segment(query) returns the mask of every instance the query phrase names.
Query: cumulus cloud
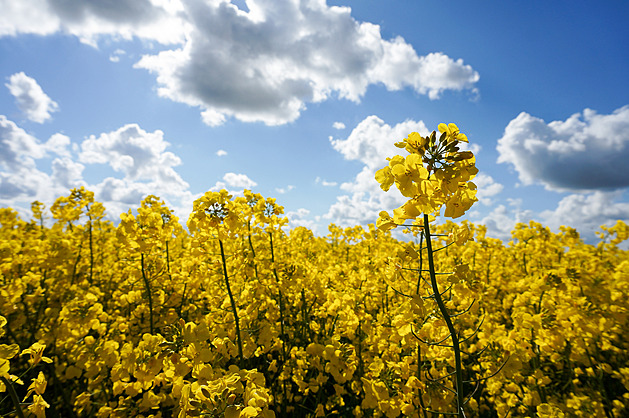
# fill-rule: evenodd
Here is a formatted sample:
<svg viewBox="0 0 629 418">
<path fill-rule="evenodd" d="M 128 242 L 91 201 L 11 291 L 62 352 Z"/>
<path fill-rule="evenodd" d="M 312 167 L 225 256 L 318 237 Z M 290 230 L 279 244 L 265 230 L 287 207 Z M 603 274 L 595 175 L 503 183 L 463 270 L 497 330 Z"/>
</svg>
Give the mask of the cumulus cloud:
<svg viewBox="0 0 629 418">
<path fill-rule="evenodd" d="M 35 79 L 28 76 L 23 72 L 13 74 L 9 78 L 9 83 L 4 84 L 15 98 L 18 107 L 25 115 L 30 120 L 38 123 L 42 123 L 50 119 L 52 113 L 58 110 L 58 104 L 46 95 Z"/>
<path fill-rule="evenodd" d="M 0 10 L 4 11 L 0 15 L 0 36 L 14 36 L 22 33 L 42 35 L 48 35 L 57 31 L 60 25 L 59 18 L 52 15 L 47 0 L 26 0 L 22 1 L 4 0 L 0 0 Z"/>
<path fill-rule="evenodd" d="M 252 180 L 244 174 L 238 174 L 229 172 L 225 174 L 223 178 L 227 184 L 231 187 L 240 188 L 250 188 L 254 187 L 258 184 Z"/>
<path fill-rule="evenodd" d="M 27 133 L 12 121 L 7 119 L 4 115 L 0 115 L 0 204 L 4 206 L 13 206 L 16 201 L 25 200 L 29 203 L 34 200 L 47 201 L 60 189 L 55 187 L 54 180 L 47 174 L 37 169 L 37 161 L 47 156 L 47 144 L 43 143 L 33 136 Z"/>
<path fill-rule="evenodd" d="M 279 188 L 275 188 L 276 192 L 280 194 L 284 194 L 294 189 L 296 187 L 293 185 L 287 185 L 289 186 Z"/>
<path fill-rule="evenodd" d="M 83 164 L 74 161 L 68 157 L 64 157 L 62 158 L 55 158 L 52 163 L 52 177 L 55 183 L 57 184 L 65 190 L 68 190 L 77 186 L 78 185 L 86 185 L 82 177 L 82 173 L 85 167 Z"/>
<path fill-rule="evenodd" d="M 71 141 L 69 137 L 65 135 L 58 133 L 54 133 L 44 145 L 44 148 L 48 151 L 63 157 L 70 157 L 70 151 L 68 147 L 71 145 Z"/>
<path fill-rule="evenodd" d="M 343 155 L 346 160 L 357 160 L 362 162 L 371 169 L 378 169 L 387 164 L 386 158 L 398 154 L 400 150 L 394 146 L 394 142 L 398 142 L 407 137 L 410 132 L 418 132 L 423 135 L 427 135 L 429 131 L 425 124 L 421 121 L 407 120 L 392 127 L 375 115 L 372 115 L 367 117 L 357 125 L 346 139 L 331 139 L 332 147 Z"/>
<path fill-rule="evenodd" d="M 382 191 L 375 179 L 375 172 L 387 164 L 386 158 L 401 153 L 392 143 L 402 140 L 412 132 L 418 132 L 423 135 L 430 133 L 425 124 L 421 121 L 408 120 L 392 126 L 386 123 L 377 116 L 373 115 L 367 117 L 356 126 L 346 139 L 330 139 L 331 144 L 334 149 L 343 155 L 346 160 L 356 160 L 365 164 L 361 170 L 352 180 L 342 183 L 339 187 L 348 194 L 338 196 L 336 201 L 322 218 L 341 226 L 375 223 L 379 212 L 383 210 L 391 210 L 403 204 L 406 200 L 397 190 Z M 319 179 L 318 183 L 323 181 Z"/>
<path fill-rule="evenodd" d="M 45 154 L 45 150 L 41 143 L 34 137 L 26 132 L 12 121 L 7 119 L 5 115 L 0 115 L 0 163 L 6 169 L 15 170 L 21 166 L 34 166 L 34 159 L 42 158 Z"/>
<path fill-rule="evenodd" d="M 145 56 L 135 65 L 156 74 L 159 94 L 172 100 L 200 108 L 202 121 L 210 126 L 222 125 L 230 116 L 245 122 L 259 121 L 269 125 L 283 124 L 296 120 L 309 103 L 321 102 L 332 97 L 358 102 L 371 84 L 379 84 L 392 91 L 409 88 L 436 100 L 446 90 L 474 90 L 480 76 L 471 66 L 437 51 L 421 57 L 403 38 L 383 39 L 378 25 L 353 19 L 350 7 L 328 6 L 324 0 L 249 0 L 242 9 L 228 0 L 121 0 L 114 3 L 108 0 L 0 0 L 0 36 L 13 36 L 26 33 L 45 35 L 64 33 L 76 36 L 84 42 L 96 46 L 103 36 L 116 40 L 138 38 L 157 42 L 170 47 L 156 54 Z M 109 59 L 118 61 L 121 55 L 118 49 Z"/>
<path fill-rule="evenodd" d="M 344 227 L 359 225 L 364 225 L 376 222 L 379 212 L 388 208 L 382 206 L 384 199 L 379 196 L 374 196 L 364 192 L 357 192 L 350 195 L 342 195 L 337 197 L 336 202 L 332 204 L 323 218 L 339 226 Z"/>
<path fill-rule="evenodd" d="M 124 173 L 130 180 L 147 180 L 157 182 L 171 189 L 186 189 L 188 185 L 173 168 L 181 164 L 180 158 L 166 149 L 170 144 L 163 139 L 163 132 L 159 130 L 151 133 L 143 130 L 136 124 L 128 124 L 115 131 L 104 133 L 99 136 L 89 136 L 81 145 L 81 151 L 78 159 L 83 163 L 96 163 L 107 164 L 116 171 Z"/>
<path fill-rule="evenodd" d="M 481 204 L 488 206 L 493 204 L 493 197 L 497 195 L 504 189 L 503 185 L 497 182 L 490 176 L 484 173 L 479 173 L 473 180 L 477 187 L 477 194 L 476 196 Z"/>
<path fill-rule="evenodd" d="M 309 210 L 304 208 L 300 208 L 294 211 L 290 211 L 286 212 L 286 217 L 289 221 L 288 227 L 293 228 L 300 227 L 304 227 L 310 230 L 315 234 L 317 234 L 319 225 L 318 224 L 319 218 L 315 216 L 315 219 L 308 219 L 310 214 Z"/>
<path fill-rule="evenodd" d="M 214 191 L 218 191 L 222 189 L 226 189 L 232 194 L 240 195 L 246 189 L 251 189 L 257 185 L 257 183 L 251 179 L 245 174 L 239 173 L 228 172 L 223 176 L 222 181 L 218 181 L 210 190 Z"/>
<path fill-rule="evenodd" d="M 99 38 L 105 35 L 127 40 L 136 37 L 152 40 L 165 44 L 181 43 L 184 39 L 186 26 L 177 15 L 184 8 L 179 0 L 120 0 L 113 3 L 108 0 L 93 0 L 89 1 L 75 0 L 0 0 L 0 8 L 3 12 L 0 16 L 0 36 L 13 36 L 21 34 L 49 35 L 60 32 L 76 36 L 83 42 L 96 46 Z"/>
<path fill-rule="evenodd" d="M 573 115 L 564 121 L 554 121 L 549 123 L 523 112 L 510 122 L 498 142 L 497 149 L 499 153 L 498 162 L 511 164 L 518 173 L 520 181 L 524 184 L 540 183 L 550 190 L 577 190 L 616 189 L 629 186 L 629 112 L 629 105 L 616 110 L 611 114 L 597 114 L 594 110 L 588 109 Z"/>
<path fill-rule="evenodd" d="M 123 50 L 121 49 L 116 49 L 109 58 L 111 62 L 119 62 L 121 57 L 122 56 L 126 54 L 127 53 Z"/>
<path fill-rule="evenodd" d="M 508 199 L 508 205 L 500 204 L 493 208 L 490 213 L 483 216 L 477 211 L 470 212 L 470 218 L 474 223 L 487 225 L 487 236 L 501 239 L 506 242 L 511 239 L 511 232 L 517 223 L 527 223 L 533 220 L 551 228 L 554 232 L 558 232 L 560 226 L 565 225 L 575 228 L 586 243 L 594 243 L 598 241 L 595 232 L 600 230 L 601 225 L 612 226 L 618 219 L 629 223 L 629 205 L 623 197 L 623 191 L 596 191 L 590 192 L 568 194 L 560 200 L 555 208 L 537 212 L 522 208 L 522 199 Z"/>
<path fill-rule="evenodd" d="M 549 210 L 541 212 L 540 217 L 543 223 L 556 230 L 562 225 L 568 225 L 575 228 L 581 233 L 584 238 L 594 238 L 594 232 L 599 230 L 601 225 L 612 225 L 619 219 L 629 223 L 629 203 L 618 201 L 622 198 L 623 192 L 621 191 L 605 192 L 601 191 L 596 191 L 592 193 L 571 194 L 563 198 L 554 210 Z"/>
<path fill-rule="evenodd" d="M 511 238 L 511 232 L 514 228 L 516 224 L 521 222 L 528 223 L 534 216 L 533 212 L 529 210 L 523 210 L 521 207 L 522 202 L 517 199 L 508 199 L 508 205 L 500 204 L 494 207 L 487 216 L 482 216 L 477 210 L 473 210 L 469 213 L 469 217 L 472 222 L 485 225 L 487 228 L 487 236 L 503 240 L 504 242 L 508 242 Z"/>
<path fill-rule="evenodd" d="M 283 124 L 295 120 L 308 103 L 338 97 L 358 102 L 371 84 L 381 84 L 391 91 L 409 87 L 435 100 L 445 90 L 472 89 L 480 76 L 470 66 L 438 52 L 419 57 L 412 46 L 399 37 L 392 40 L 382 39 L 379 25 L 356 21 L 347 7 L 328 6 L 325 1 L 281 0 L 260 0 L 247 2 L 248 13 L 226 0 L 210 2 L 199 0 L 186 0 L 183 14 L 190 24 L 187 40 L 180 48 L 162 51 L 155 55 L 146 55 L 135 65 L 156 74 L 160 96 L 202 108 L 202 119 L 210 126 L 220 125 L 230 116 L 246 122 L 260 121 L 270 125 Z"/>
<path fill-rule="evenodd" d="M 330 139 L 332 147 L 348 160 L 357 160 L 364 164 L 361 170 L 349 181 L 342 183 L 339 188 L 347 193 L 338 197 L 323 218 L 341 226 L 364 225 L 375 222 L 380 211 L 385 210 L 390 211 L 407 201 L 394 187 L 388 192 L 383 191 L 375 180 L 375 172 L 387 164 L 386 158 L 405 153 L 395 146 L 393 142 L 398 142 L 405 138 L 412 132 L 417 132 L 424 136 L 430 133 L 423 121 L 406 120 L 393 126 L 387 124 L 377 116 L 373 115 L 367 117 L 357 125 L 345 139 Z M 480 202 L 485 205 L 490 205 L 494 203 L 493 198 L 501 192 L 504 186 L 486 174 L 479 174 L 474 180 L 479 189 L 477 196 Z M 477 153 L 481 149 L 473 145 L 467 147 Z M 322 179 L 318 178 L 314 181 L 318 184 L 325 184 Z"/>
<path fill-rule="evenodd" d="M 26 132 L 12 121 L 7 119 L 4 115 L 0 115 L 0 205 L 11 206 L 15 201 L 22 200 L 44 200 L 56 191 L 51 177 L 37 168 L 37 161 L 47 156 L 47 146 L 39 140 Z"/>
<path fill-rule="evenodd" d="M 429 134 L 424 122 L 408 120 L 392 126 L 388 125 L 381 119 L 373 115 L 367 117 L 357 125 L 346 139 L 332 139 L 331 143 L 334 149 L 339 152 L 348 160 L 358 160 L 365 165 L 352 181 L 345 182 L 340 185 L 341 189 L 353 195 L 339 197 L 326 216 L 336 219 L 335 223 L 342 223 L 339 217 L 345 213 L 352 219 L 358 219 L 358 215 L 363 216 L 361 223 L 373 222 L 377 217 L 378 212 L 382 210 L 390 210 L 401 205 L 407 200 L 395 189 L 388 192 L 382 191 L 375 179 L 375 172 L 387 164 L 386 158 L 400 153 L 399 149 L 394 146 L 394 142 L 400 141 L 412 132 L 418 132 L 423 135 Z"/>
<path fill-rule="evenodd" d="M 228 154 L 227 151 L 221 149 L 216 152 L 216 155 L 220 157 L 225 156 Z"/>
<path fill-rule="evenodd" d="M 341 130 L 346 128 L 344 127 L 346 127 L 344 123 L 338 121 L 333 123 L 333 128 L 336 129 Z"/>
<path fill-rule="evenodd" d="M 174 168 L 182 162 L 177 156 L 166 150 L 168 146 L 161 131 L 147 132 L 135 124 L 126 125 L 117 130 L 84 139 L 80 147 L 72 147 L 70 138 L 62 134 L 54 134 L 45 143 L 39 140 L 0 114 L 0 205 L 13 207 L 24 216 L 28 216 L 30 203 L 36 199 L 50 206 L 57 197 L 68 194 L 69 189 L 82 186 L 94 191 L 96 199 L 103 203 L 112 219 L 117 219 L 118 214 L 132 207 L 136 207 L 147 194 L 158 194 L 180 218 L 185 219 L 190 210 L 194 197 L 188 190 L 188 184 L 183 181 Z M 96 183 L 88 183 L 83 177 L 84 170 L 93 164 L 107 164 L 119 173 L 119 177 L 107 177 Z M 37 165 L 45 165 L 51 157 L 49 174 Z"/>
<path fill-rule="evenodd" d="M 338 183 L 337 182 L 333 182 L 327 181 L 323 179 L 320 177 L 316 177 L 315 182 L 317 184 L 321 184 L 322 186 L 329 187 L 333 187 L 338 185 Z"/>
</svg>

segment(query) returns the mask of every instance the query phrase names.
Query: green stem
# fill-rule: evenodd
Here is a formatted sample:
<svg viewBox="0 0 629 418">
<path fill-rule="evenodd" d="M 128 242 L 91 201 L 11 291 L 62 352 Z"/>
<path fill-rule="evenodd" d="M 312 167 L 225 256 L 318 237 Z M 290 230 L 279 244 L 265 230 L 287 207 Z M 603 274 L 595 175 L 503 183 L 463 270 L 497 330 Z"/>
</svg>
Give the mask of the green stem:
<svg viewBox="0 0 629 418">
<path fill-rule="evenodd" d="M 286 345 L 286 337 L 284 327 L 284 314 L 283 297 L 280 285 L 279 277 L 275 265 L 273 239 L 272 232 L 269 232 L 270 242 L 271 260 L 273 268 L 274 277 L 278 286 L 279 305 L 280 321 L 280 339 L 282 343 L 282 361 L 285 365 L 287 360 Z M 287 398 L 285 381 L 282 381 L 282 386 L 284 394 L 284 400 L 288 399 Z M 282 417 L 284 414 L 284 406 L 283 403 L 280 407 Z"/>
<path fill-rule="evenodd" d="M 147 294 L 149 306 L 150 333 L 153 334 L 154 330 L 153 313 L 153 304 L 150 283 L 146 275 L 145 271 L 144 256 L 141 252 L 141 271 Z"/>
<path fill-rule="evenodd" d="M 417 361 L 418 365 L 417 374 L 417 378 L 421 381 L 422 364 L 421 355 L 421 346 L 419 342 L 418 341 L 417 348 Z M 418 389 L 418 397 L 421 409 L 422 409 L 423 416 L 424 418 L 428 418 L 427 411 L 423 401 L 422 392 L 421 394 L 421 389 Z"/>
<path fill-rule="evenodd" d="M 227 290 L 230 301 L 231 306 L 234 317 L 236 330 L 236 335 L 238 350 L 239 360 L 242 366 L 244 359 L 240 329 L 239 319 L 236 305 L 231 288 L 228 277 L 227 266 L 222 240 L 219 239 L 220 248 L 223 267 L 223 271 Z"/>
<path fill-rule="evenodd" d="M 93 239 L 93 235 L 92 220 L 91 215 L 88 214 L 89 218 L 88 224 L 89 240 L 90 259 L 89 276 L 89 282 L 91 286 L 93 283 L 93 276 L 94 260 Z M 88 207 L 88 212 L 89 210 L 89 205 Z"/>
<path fill-rule="evenodd" d="M 422 274 L 421 273 L 423 269 L 423 256 L 422 258 L 423 251 L 421 251 L 421 249 L 423 245 L 423 235 L 420 235 L 419 250 L 420 248 L 419 255 L 419 271 L 417 285 L 416 290 L 416 294 L 419 294 L 421 285 L 422 278 Z"/>
<path fill-rule="evenodd" d="M 165 244 L 166 256 L 167 272 L 170 280 L 171 279 L 172 280 L 170 265 L 169 248 L 169 240 L 166 240 Z"/>
<path fill-rule="evenodd" d="M 437 283 L 434 262 L 428 215 L 424 213 L 424 230 L 426 238 L 426 246 L 428 254 L 428 259 L 430 276 L 432 288 L 435 300 L 446 323 L 452 340 L 452 344 L 455 357 L 455 374 L 456 386 L 455 390 L 457 397 L 457 417 L 464 418 L 465 414 L 463 408 L 464 403 L 462 371 L 461 360 L 461 356 L 458 336 L 452 322 L 449 314 L 441 296 Z"/>
<path fill-rule="evenodd" d="M 258 275 L 257 266 L 255 259 L 256 255 L 254 247 L 252 241 L 251 231 L 250 220 L 247 224 L 248 230 L 248 241 L 250 248 L 251 249 L 254 261 L 253 262 L 254 271 L 256 279 L 258 279 Z"/>
<path fill-rule="evenodd" d="M 21 408 L 19 399 L 16 392 L 14 387 L 11 381 L 9 381 L 6 377 L 0 376 L 0 378 L 3 382 L 8 391 L 12 401 L 15 407 L 17 415 L 20 418 L 25 418 L 24 414 Z"/>
</svg>

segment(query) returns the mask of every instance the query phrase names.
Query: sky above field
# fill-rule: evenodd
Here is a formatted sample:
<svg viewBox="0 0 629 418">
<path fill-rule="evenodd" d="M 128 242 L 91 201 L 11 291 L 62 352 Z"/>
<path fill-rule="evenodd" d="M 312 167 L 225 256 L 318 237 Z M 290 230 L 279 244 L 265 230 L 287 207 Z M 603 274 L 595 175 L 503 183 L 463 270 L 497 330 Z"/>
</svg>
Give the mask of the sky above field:
<svg viewBox="0 0 629 418">
<path fill-rule="evenodd" d="M 560 225 L 572 225 L 589 241 L 600 225 L 629 218 L 629 1 L 509 1 L 495 2 L 412 0 L 118 0 L 0 0 L 0 206 L 14 208 L 27 218 L 32 200 L 50 204 L 73 188 L 85 185 L 106 208 L 113 221 L 149 194 L 160 196 L 185 224 L 193 201 L 208 190 L 226 189 L 238 195 L 245 187 L 283 204 L 292 226 L 305 226 L 325 235 L 329 223 L 345 226 L 374 224 L 379 211 L 397 208 L 405 199 L 395 190 L 383 193 L 373 176 L 398 150 L 392 145 L 414 131 L 427 135 L 441 122 L 455 122 L 468 137 L 480 171 L 476 181 L 479 199 L 465 218 L 486 225 L 490 236 L 507 239 L 516 222 L 538 221 L 556 231 Z"/>
</svg>

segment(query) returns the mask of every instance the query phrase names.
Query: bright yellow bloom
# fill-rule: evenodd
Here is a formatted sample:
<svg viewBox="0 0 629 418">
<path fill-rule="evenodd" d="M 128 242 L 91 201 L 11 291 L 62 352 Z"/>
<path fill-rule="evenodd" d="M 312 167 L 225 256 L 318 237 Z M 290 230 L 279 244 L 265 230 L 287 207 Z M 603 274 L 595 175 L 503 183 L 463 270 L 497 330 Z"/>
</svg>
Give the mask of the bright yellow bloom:
<svg viewBox="0 0 629 418">
<path fill-rule="evenodd" d="M 45 409 L 51 406 L 44 400 L 42 396 L 38 395 L 34 395 L 32 404 L 27 407 L 28 411 L 34 414 L 38 418 L 45 418 Z"/>
<path fill-rule="evenodd" d="M 381 211 L 379 214 L 379 217 L 376 223 L 377 228 L 381 230 L 386 231 L 392 229 L 393 229 L 397 226 L 393 218 L 385 211 Z"/>
<path fill-rule="evenodd" d="M 44 361 L 46 363 L 52 363 L 52 359 L 42 355 L 47 345 L 36 342 L 31 347 L 26 349 L 22 351 L 21 355 L 30 354 L 29 363 L 33 366 L 37 365 L 40 361 Z"/>
<path fill-rule="evenodd" d="M 7 378 L 9 377 L 9 368 L 10 370 L 9 360 L 19 353 L 19 346 L 16 344 L 7 345 L 5 344 L 0 344 L 0 376 Z"/>
<path fill-rule="evenodd" d="M 461 226 L 459 225 L 455 225 L 449 235 L 449 239 L 454 243 L 458 245 L 461 245 L 468 241 L 473 241 L 474 240 L 473 236 L 473 232 L 472 232 L 469 227 L 466 223 Z"/>
<path fill-rule="evenodd" d="M 42 395 L 45 391 L 47 384 L 44 374 L 40 371 L 37 378 L 32 380 L 32 382 L 28 388 L 27 393 L 23 400 L 26 400 L 34 391 L 38 395 Z"/>
<path fill-rule="evenodd" d="M 447 126 L 445 123 L 441 123 L 437 126 L 439 131 L 446 134 L 448 138 L 448 142 L 454 141 L 454 140 L 462 142 L 469 142 L 465 134 L 460 133 L 460 131 L 456 124 L 450 122 Z"/>
<path fill-rule="evenodd" d="M 375 172 L 375 176 L 376 180 L 380 185 L 381 189 L 387 192 L 394 183 L 395 177 L 391 173 L 391 169 L 388 165 L 379 170 Z"/>
<path fill-rule="evenodd" d="M 447 205 L 444 216 L 455 218 L 462 216 L 476 200 L 475 194 L 476 186 L 469 181 L 477 174 L 474 155 L 471 151 L 459 151 L 457 145 L 459 141 L 467 141 L 467 137 L 459 131 L 458 127 L 452 123 L 447 125 L 442 123 L 438 126 L 442 134 L 438 142 L 434 131 L 430 136 L 424 137 L 414 132 L 402 141 L 395 143 L 396 147 L 406 149 L 410 154 L 405 157 L 398 155 L 388 158 L 389 164 L 376 172 L 375 177 L 383 190 L 387 192 L 394 183 L 401 194 L 409 199 L 407 203 L 394 210 L 393 223 L 400 225 L 405 219 L 417 219 L 421 214 L 438 213 L 443 204 Z M 393 229 L 393 224 L 381 217 L 377 223 L 379 229 Z"/>
</svg>

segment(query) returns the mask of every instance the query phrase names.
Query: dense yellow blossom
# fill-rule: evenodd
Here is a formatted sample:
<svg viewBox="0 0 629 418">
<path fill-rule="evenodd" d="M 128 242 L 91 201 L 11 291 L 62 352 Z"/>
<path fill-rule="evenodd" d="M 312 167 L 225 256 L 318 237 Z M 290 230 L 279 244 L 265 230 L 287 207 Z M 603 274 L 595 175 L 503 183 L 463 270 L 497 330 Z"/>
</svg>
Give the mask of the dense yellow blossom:
<svg viewBox="0 0 629 418">
<path fill-rule="evenodd" d="M 290 229 L 277 201 L 247 191 L 241 198 L 223 191 L 206 194 L 196 203 L 186 231 L 162 201 L 152 195 L 139 204 L 138 210 L 123 214 L 117 226 L 105 219 L 102 207 L 86 189 L 76 189 L 47 210 L 34 204 L 32 220 L 23 220 L 11 208 L 0 209 L 0 327 L 1 415 L 15 414 L 16 407 L 7 391 L 13 387 L 25 416 L 164 417 L 202 416 L 406 416 L 425 417 L 424 410 L 451 412 L 454 395 L 430 380 L 452 373 L 453 356 L 448 346 L 419 344 L 417 339 L 439 343 L 448 333 L 432 302 L 418 294 L 418 270 L 427 269 L 418 238 L 402 243 L 384 230 L 402 222 L 421 224 L 421 219 L 411 220 L 407 212 L 381 215 L 376 228 L 330 226 L 328 235 L 319 237 L 303 227 Z M 486 236 L 486 227 L 467 223 L 432 223 L 438 246 L 434 261 L 444 284 L 446 306 L 453 312 L 468 312 L 455 318 L 463 343 L 466 380 L 478 380 L 478 389 L 466 407 L 468 417 L 521 416 L 625 416 L 629 410 L 629 299 L 629 254 L 620 247 L 627 231 L 625 223 L 603 228 L 601 245 L 585 245 L 574 230 L 565 226 L 557 233 L 535 222 L 517 225 L 508 244 Z M 433 196 L 414 205 L 445 205 L 475 174 L 470 158 L 454 162 L 458 182 L 456 192 L 450 184 L 451 174 L 426 176 L 412 158 L 382 180 L 420 190 L 440 190 L 441 200 Z M 401 147 L 427 155 L 432 139 L 410 134 Z M 456 128 L 448 126 L 443 142 L 462 141 Z M 225 266 L 234 300 L 232 308 L 223 271 Z M 235 322 L 236 314 L 240 322 L 241 358 Z M 506 359 L 504 369 L 486 381 L 481 379 L 495 372 Z M 221 259 L 219 240 L 223 243 L 225 260 Z"/>
</svg>

